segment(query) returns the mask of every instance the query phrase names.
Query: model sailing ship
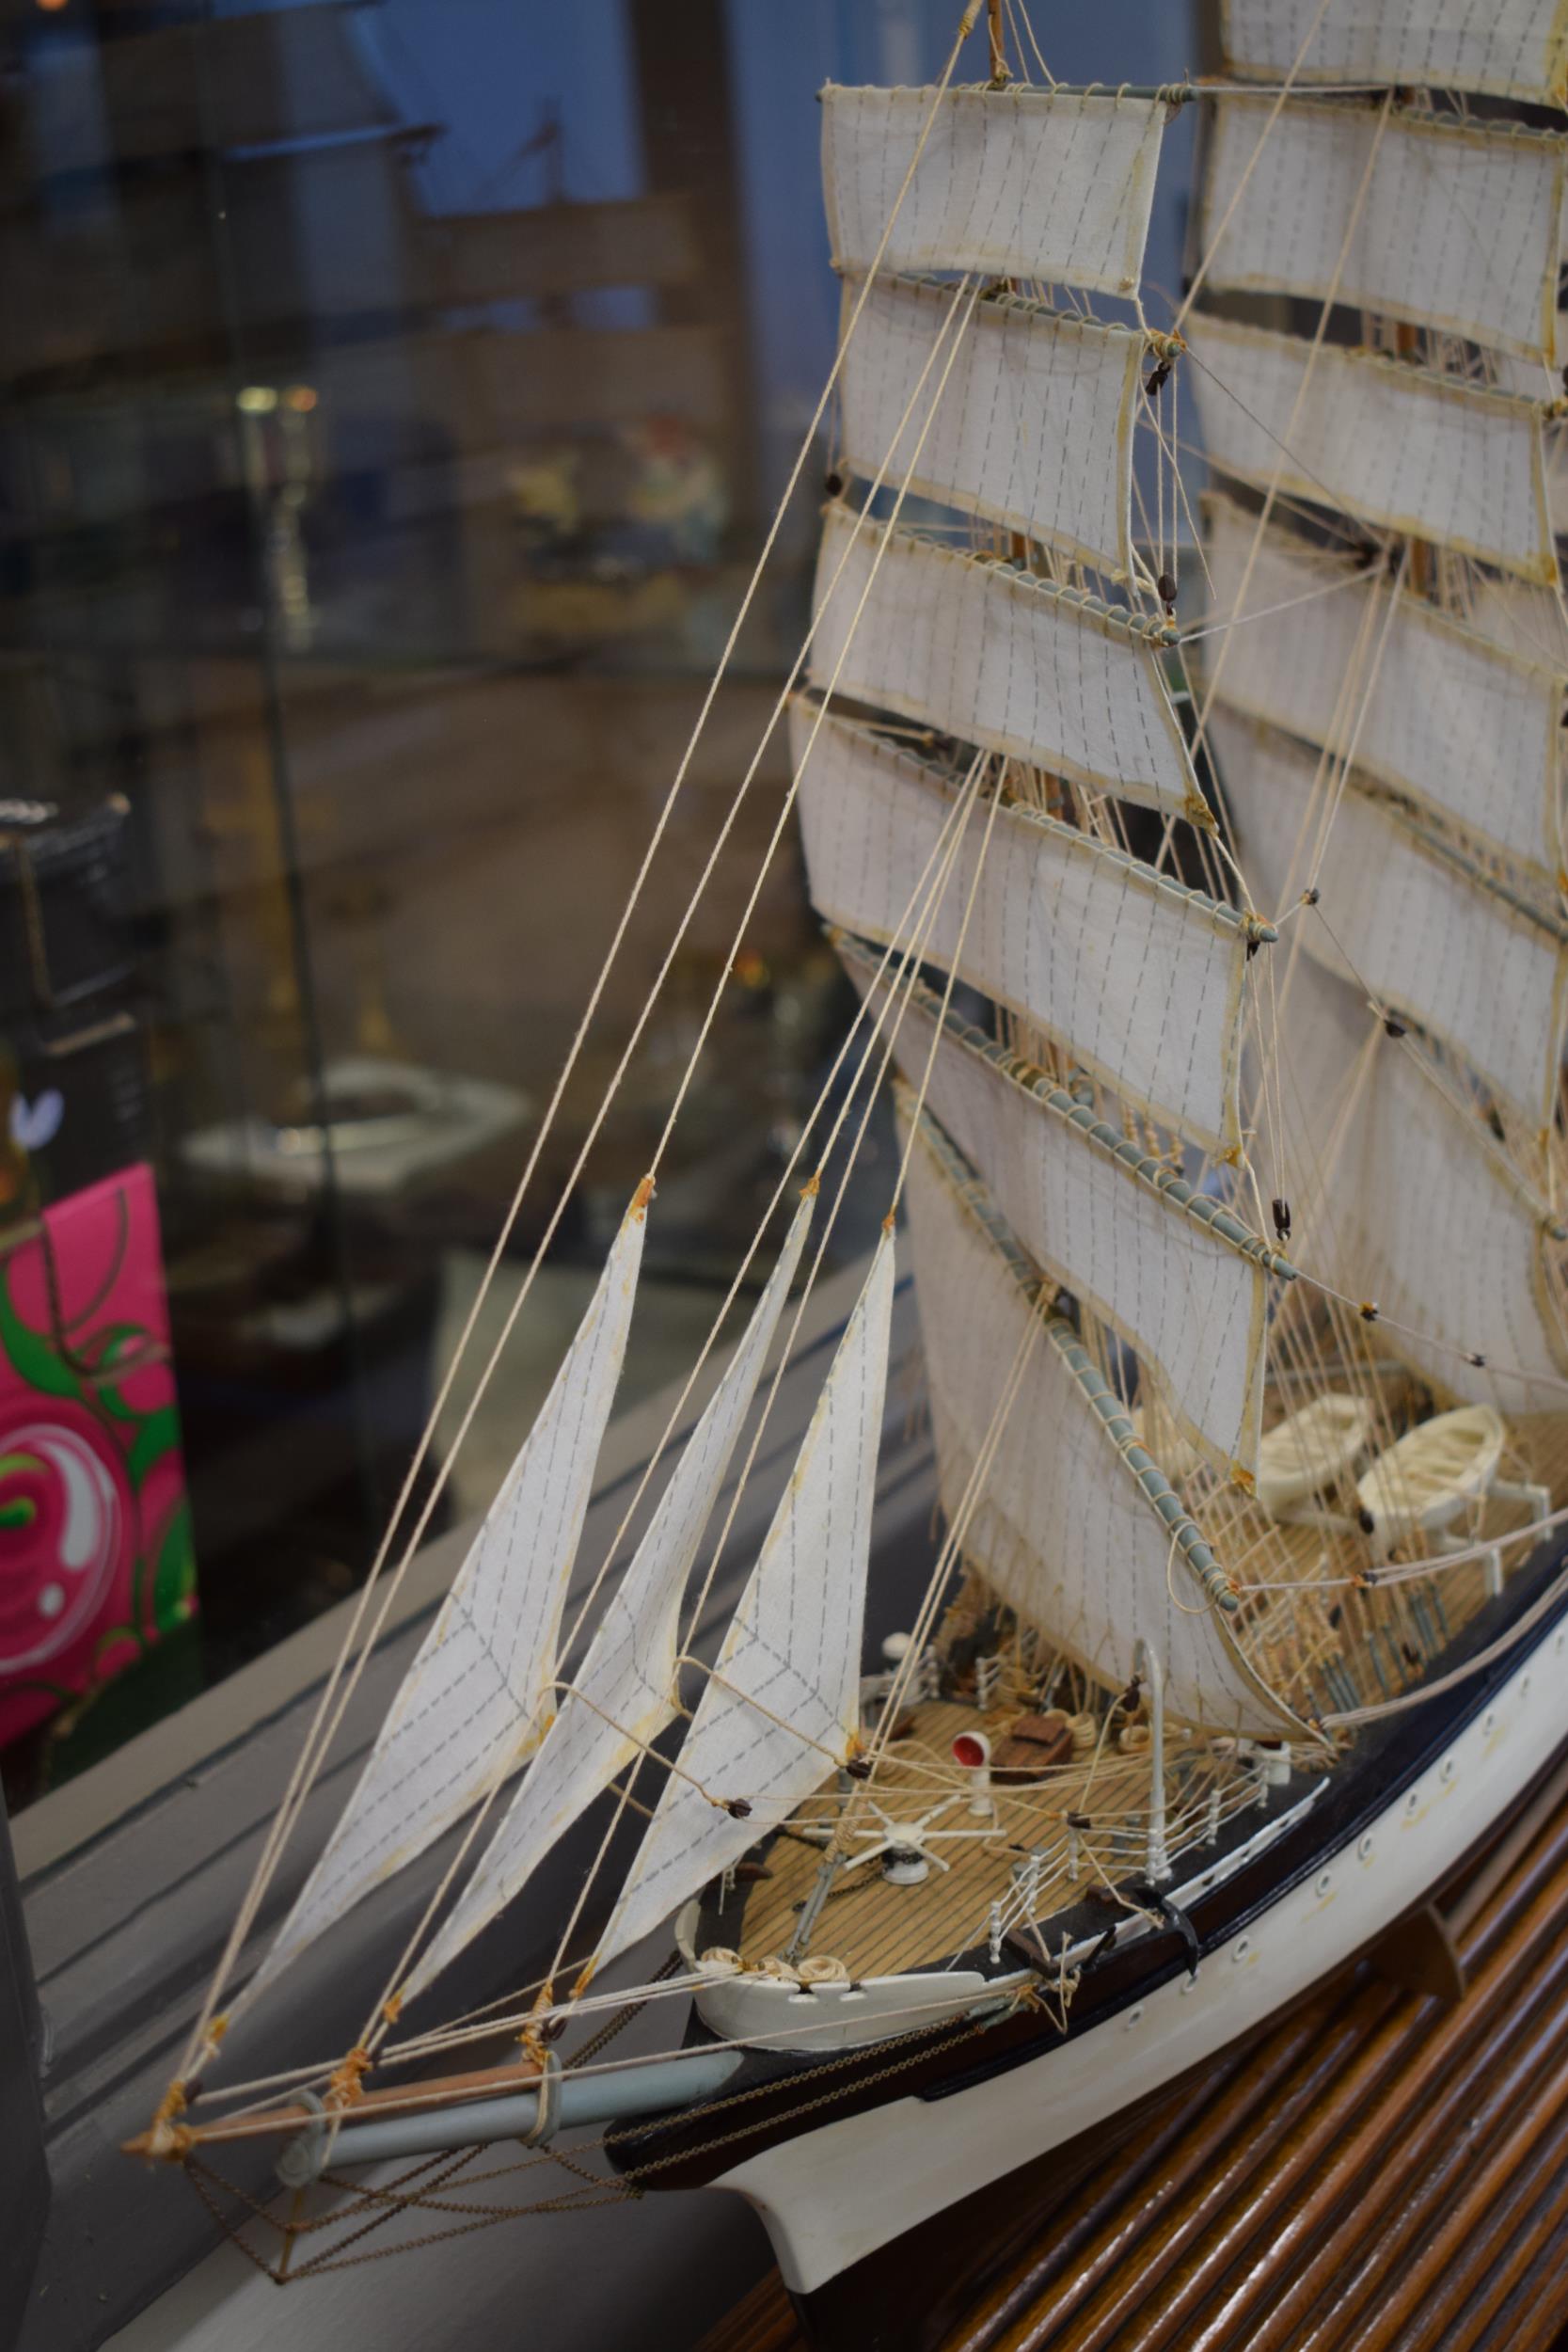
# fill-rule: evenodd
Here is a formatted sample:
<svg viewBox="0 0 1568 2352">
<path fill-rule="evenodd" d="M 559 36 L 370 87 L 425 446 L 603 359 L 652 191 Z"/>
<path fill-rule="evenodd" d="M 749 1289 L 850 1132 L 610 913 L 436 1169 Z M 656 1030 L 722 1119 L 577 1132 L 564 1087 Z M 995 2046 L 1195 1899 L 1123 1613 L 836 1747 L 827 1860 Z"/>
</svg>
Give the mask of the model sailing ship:
<svg viewBox="0 0 1568 2352">
<path fill-rule="evenodd" d="M 279 2275 L 326 2266 L 331 2235 L 472 2226 L 475 2151 L 522 2137 L 555 2189 L 721 2185 L 752 2200 L 814 2325 L 830 2331 L 879 2250 L 1035 2160 L 1078 2151 L 1418 1908 L 1516 1803 L 1560 1745 L 1568 1591 L 1568 1239 L 1560 1061 L 1568 965 L 1561 782 L 1568 643 L 1552 526 L 1566 137 L 1528 125 L 1568 87 L 1568 40 L 1556 1 L 1227 0 L 1227 81 L 1214 88 L 1076 89 L 1012 78 L 993 7 L 989 84 L 955 78 L 974 6 L 936 87 L 823 93 L 826 202 L 845 301 L 813 628 L 784 697 L 810 882 L 862 1007 L 762 1233 L 761 1295 L 623 1566 L 613 1548 L 570 1623 L 565 1603 L 657 1195 L 641 1186 L 557 1380 L 398 1695 L 342 1817 L 280 1928 L 259 1935 L 266 1891 L 402 1571 L 380 1561 L 174 2084 L 138 2149 L 208 2176 L 228 2145 L 270 2137 L 288 2193 L 246 2221 L 252 2251 Z M 765 1541 L 715 1659 L 687 1653 L 811 1280 L 847 1184 L 883 1186 L 886 1223 Z M 232 2030 L 303 1950 L 441 1836 L 452 1852 L 356 2045 L 325 2065 L 245 2082 Z M 896 1259 L 913 1269 L 943 1514 L 941 1552 L 915 1623 L 863 1675 L 863 1627 Z M 609 1825 L 544 1981 L 481 2017 L 442 2021 L 441 1975 L 594 1805 Z M 1178 106 L 1205 99 L 1202 255 L 1176 317 L 1151 326 L 1138 287 L 1162 134 Z M 897 1170 L 855 1162 L 883 1073 L 896 1087 Z M 1219 485 L 1194 518 L 1180 477 L 1185 387 Z M 597 2055 L 627 2010 L 665 2021 L 649 2056 Z M 628 1872 L 602 1889 L 603 1858 L 626 1814 L 646 1817 Z M 465 2052 L 502 2030 L 509 2060 L 464 2074 Z"/>
</svg>

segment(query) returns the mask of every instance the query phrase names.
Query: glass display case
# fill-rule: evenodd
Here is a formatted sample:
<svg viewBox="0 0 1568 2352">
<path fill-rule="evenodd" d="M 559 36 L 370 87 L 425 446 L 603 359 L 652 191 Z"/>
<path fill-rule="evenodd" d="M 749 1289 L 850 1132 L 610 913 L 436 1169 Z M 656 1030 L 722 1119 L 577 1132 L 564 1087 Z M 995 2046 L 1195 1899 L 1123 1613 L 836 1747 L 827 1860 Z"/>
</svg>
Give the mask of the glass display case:
<svg viewBox="0 0 1568 2352">
<path fill-rule="evenodd" d="M 816 200 L 816 88 L 826 78 L 918 81 L 951 35 L 945 0 L 765 9 L 751 0 L 388 0 L 248 7 L 189 0 L 8 0 L 0 22 L 0 1743 L 13 1809 L 351 1591 L 369 1563 L 432 1411 L 436 1425 L 402 1522 L 435 1533 L 487 1502 L 554 1370 L 726 961 L 734 966 L 664 1177 L 624 1401 L 686 1369 L 832 1054 L 845 985 L 810 916 L 787 834 L 731 958 L 747 890 L 787 773 L 780 727 L 690 929 L 671 928 L 782 689 L 804 624 L 820 469 L 808 467 L 483 1307 L 482 1358 L 560 1201 L 565 1202 L 538 1289 L 459 1455 L 465 1381 L 435 1410 L 447 1364 L 726 637 L 833 349 L 837 306 Z M 602 1124 L 591 1123 L 669 954 L 639 1052 Z M 868 1246 L 847 1216 L 835 1258 Z"/>
</svg>

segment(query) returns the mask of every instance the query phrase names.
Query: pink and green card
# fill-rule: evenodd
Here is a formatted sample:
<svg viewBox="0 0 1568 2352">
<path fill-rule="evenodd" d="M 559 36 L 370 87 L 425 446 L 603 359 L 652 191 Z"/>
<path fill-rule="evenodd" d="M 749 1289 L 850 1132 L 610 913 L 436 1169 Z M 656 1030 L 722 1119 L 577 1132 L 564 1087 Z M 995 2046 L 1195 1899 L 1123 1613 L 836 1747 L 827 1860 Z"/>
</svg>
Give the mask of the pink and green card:
<svg viewBox="0 0 1568 2352">
<path fill-rule="evenodd" d="M 55 1203 L 8 1247 L 0 1238 L 0 1746 L 135 1663 L 154 1642 L 195 1612 L 196 1581 L 155 1197 L 150 1169 L 138 1164 Z"/>
</svg>

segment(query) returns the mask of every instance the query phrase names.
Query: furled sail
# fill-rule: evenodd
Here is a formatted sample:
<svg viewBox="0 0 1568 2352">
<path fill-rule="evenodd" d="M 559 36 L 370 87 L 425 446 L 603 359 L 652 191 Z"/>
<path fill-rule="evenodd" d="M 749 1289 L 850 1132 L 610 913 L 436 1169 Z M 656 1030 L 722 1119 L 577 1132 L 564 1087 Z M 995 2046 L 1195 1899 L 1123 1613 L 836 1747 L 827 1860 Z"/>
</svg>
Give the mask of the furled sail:
<svg viewBox="0 0 1568 2352">
<path fill-rule="evenodd" d="M 1034 808 L 1009 803 L 988 828 L 978 814 L 969 819 L 921 950 L 922 959 L 950 971 L 963 930 L 959 976 L 1053 1037 L 1079 1064 L 1202 1147 L 1225 1150 L 1241 1143 L 1238 1083 L 1249 927 L 1235 911 Z M 895 941 L 953 809 L 957 787 L 953 777 L 862 725 L 830 713 L 813 734 L 815 706 L 798 697 L 790 713 L 812 902 L 827 918 L 881 945 Z"/>
<path fill-rule="evenodd" d="M 919 157 L 878 267 L 897 271 L 956 270 L 1130 294 L 1138 287 L 1166 107 L 1159 99 L 1059 88 L 1043 91 L 1014 85 L 1005 90 L 898 88 L 827 87 L 822 93 L 824 192 L 832 259 L 840 270 L 870 270 L 910 167 Z M 922 151 L 919 140 L 935 104 L 936 114 Z"/>
<path fill-rule="evenodd" d="M 1148 340 L 1141 333 L 1064 313 L 1003 294 L 975 305 L 950 368 L 932 368 L 927 396 L 904 422 L 910 387 L 918 383 L 960 296 L 953 285 L 907 278 L 875 280 L 844 349 L 842 453 L 846 465 L 869 481 L 885 465 L 888 481 L 1050 543 L 1116 572 L 1130 570 L 1132 421 Z M 846 317 L 861 296 L 863 281 L 850 278 L 845 288 Z"/>
<path fill-rule="evenodd" d="M 642 1188 L 623 1221 L 597 1287 L 547 1396 L 396 1697 L 345 1811 L 245 1994 L 246 2001 L 353 1904 L 423 1851 L 531 1753 L 542 1731 L 566 1589 L 591 1492 L 593 1474 L 620 1375 L 642 1251 L 646 1202 Z"/>
<path fill-rule="evenodd" d="M 1546 362 L 1553 357 L 1564 163 L 1560 138 L 1517 128 L 1396 112 L 1386 119 L 1366 105 L 1293 100 L 1277 111 L 1273 98 L 1225 94 L 1216 99 L 1207 176 L 1209 284 L 1219 289 L 1328 298 Z"/>
<path fill-rule="evenodd" d="M 1359 993 L 1304 958 L 1291 977 L 1283 1009 L 1285 1051 L 1277 1067 L 1287 1150 L 1281 1179 L 1296 1205 L 1296 1247 L 1305 1271 L 1381 1310 L 1380 1344 L 1416 1367 L 1441 1393 L 1513 1411 L 1562 1412 L 1568 1342 L 1545 1278 L 1545 1252 L 1562 1256 L 1542 1207 L 1523 1185 L 1479 1116 L 1465 1112 L 1461 1084 L 1452 1073 L 1442 1086 L 1406 1041 L 1389 1040 Z M 1323 1157 L 1328 1137 L 1337 1139 L 1332 1163 Z"/>
<path fill-rule="evenodd" d="M 893 1235 L 884 1233 L 831 1368 L 787 1488 L 779 1505 L 599 1949 L 599 1963 L 635 1943 L 786 1814 L 852 1754 L 860 1728 L 859 1691 L 875 1475 L 882 1426 L 895 1268 Z"/>
<path fill-rule="evenodd" d="M 1292 72 L 1297 82 L 1410 84 L 1560 103 L 1568 89 L 1568 26 L 1555 0 L 1222 0 L 1222 39 L 1227 69 L 1241 75 L 1275 79 Z"/>
<path fill-rule="evenodd" d="M 938 1042 L 926 1098 L 929 1110 L 975 1168 L 1032 1258 L 1132 1346 L 1184 1434 L 1222 1473 L 1252 1471 L 1260 1430 L 1267 1269 L 1282 1263 L 1238 1221 L 1102 1122 L 1064 1089 L 1021 1064 L 949 1013 Z M 925 1074 L 941 1004 L 917 984 L 896 1030 L 895 1057 L 904 1075 L 918 1087 Z M 862 993 L 886 993 L 864 949 L 840 939 L 840 953 Z"/>
<path fill-rule="evenodd" d="M 1312 882 L 1321 895 L 1314 911 L 1303 916 L 1302 945 L 1309 955 L 1460 1051 L 1501 1103 L 1514 1110 L 1531 1133 L 1545 1129 L 1555 1105 L 1568 992 L 1568 936 L 1559 917 L 1531 909 L 1391 807 L 1346 782 L 1319 852 L 1329 800 L 1320 755 L 1284 734 L 1215 707 L 1208 725 L 1236 817 L 1243 867 L 1259 902 L 1280 911 Z"/>
<path fill-rule="evenodd" d="M 1515 395 L 1437 375 L 1386 356 L 1324 344 L 1316 354 L 1306 341 L 1206 316 L 1190 336 L 1206 448 L 1212 462 L 1243 478 L 1319 503 L 1339 504 L 1352 515 L 1483 560 L 1528 580 L 1550 583 L 1557 574 L 1547 505 L 1541 407 Z"/>
<path fill-rule="evenodd" d="M 1344 755 L 1354 750 L 1356 767 L 1549 881 L 1558 872 L 1561 712 L 1568 691 L 1568 643 L 1552 592 L 1513 582 L 1491 582 L 1501 615 L 1520 614 L 1513 651 L 1496 643 L 1503 623 L 1463 625 L 1410 594 L 1395 592 L 1383 574 L 1370 574 L 1354 559 L 1273 527 L 1265 531 L 1246 577 L 1258 522 L 1228 500 L 1212 495 L 1204 502 L 1212 614 L 1223 625 L 1236 615 L 1245 578 L 1241 637 L 1218 674 L 1222 701 Z M 1556 669 L 1544 666 L 1555 646 Z"/>
<path fill-rule="evenodd" d="M 935 544 L 911 532 L 894 529 L 878 559 L 886 528 L 833 502 L 826 508 L 808 673 L 813 685 L 861 699 L 1131 800 L 1209 821 L 1180 728 L 1160 675 L 1160 653 L 1172 633 L 992 560 Z"/>
<path fill-rule="evenodd" d="M 1165 1704 L 1177 1714 L 1219 1729 L 1272 1736 L 1302 1728 L 1249 1666 L 1194 1569 L 1212 1557 L 1164 1480 L 1132 1446 L 1132 1423 L 1096 1374 L 1070 1326 L 1045 1316 L 992 1451 L 983 1490 L 964 1518 L 963 1549 L 1022 1619 L 1047 1631 L 1104 1683 L 1117 1688 L 1132 1672 L 1136 1639 L 1148 1638 L 1164 1664 Z M 921 1116 L 906 1191 L 942 1501 L 950 1519 L 961 1510 L 1030 1316 L 1038 1314 L 1037 1279 L 974 1178 L 927 1115 Z"/>
<path fill-rule="evenodd" d="M 624 1576 L 610 1595 L 590 1645 L 514 1800 L 470 1878 L 463 1897 L 419 1962 L 404 1990 L 409 1997 L 423 1989 L 520 1891 L 555 1842 L 624 1768 L 635 1761 L 675 1714 L 680 1609 L 700 1543 L 722 1487 L 806 1238 L 815 1195 L 799 1203 L 781 1254 L 720 1384 L 688 1438 L 671 1480 Z"/>
</svg>

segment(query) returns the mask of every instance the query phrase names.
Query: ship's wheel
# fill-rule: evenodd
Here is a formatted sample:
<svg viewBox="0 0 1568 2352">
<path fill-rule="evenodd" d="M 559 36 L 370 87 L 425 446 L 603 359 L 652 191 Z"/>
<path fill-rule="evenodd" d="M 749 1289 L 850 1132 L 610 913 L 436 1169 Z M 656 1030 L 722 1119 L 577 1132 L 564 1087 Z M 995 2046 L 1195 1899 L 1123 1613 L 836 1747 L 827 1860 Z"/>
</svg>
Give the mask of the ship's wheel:
<svg viewBox="0 0 1568 2352">
<path fill-rule="evenodd" d="M 956 1830 L 940 1831 L 933 1825 L 957 1804 L 969 1803 L 965 1792 L 945 1797 L 914 1820 L 896 1819 L 870 1799 L 863 1802 L 876 1820 L 863 1830 L 850 1829 L 851 1836 L 866 1840 L 852 1855 L 846 1855 L 846 1867 L 858 1867 L 885 1854 L 910 1855 L 947 1872 L 952 1865 L 933 1849 L 931 1840 L 938 1836 L 966 1836 L 974 1833 Z M 826 1845 L 835 1833 L 825 1827 L 803 1828 L 799 1834 L 811 1841 Z M 919 1878 L 908 1874 L 902 1883 L 918 1883 L 926 1873 L 922 1869 Z"/>
</svg>

